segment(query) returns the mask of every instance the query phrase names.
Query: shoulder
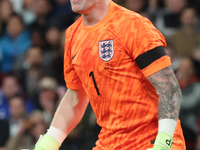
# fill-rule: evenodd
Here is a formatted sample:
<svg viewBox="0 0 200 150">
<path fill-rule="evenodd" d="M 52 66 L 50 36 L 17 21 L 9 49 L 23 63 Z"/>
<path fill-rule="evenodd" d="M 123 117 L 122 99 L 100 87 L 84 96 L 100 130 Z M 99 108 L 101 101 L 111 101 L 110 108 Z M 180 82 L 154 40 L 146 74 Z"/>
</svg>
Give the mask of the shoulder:
<svg viewBox="0 0 200 150">
<path fill-rule="evenodd" d="M 132 18 L 136 18 L 140 16 L 139 14 L 124 7 L 117 4 L 113 2 L 111 3 L 112 7 L 112 15 L 113 13 L 115 17 L 126 18 L 126 17 L 130 18 L 134 17 Z"/>
<path fill-rule="evenodd" d="M 146 18 L 140 15 L 140 14 L 133 11 L 129 10 L 128 9 L 118 5 L 115 6 L 115 11 L 119 10 L 118 11 L 116 15 L 118 17 L 124 18 L 125 21 L 134 23 L 135 22 L 141 21 L 143 22 L 148 21 L 146 22 L 150 21 Z"/>
<path fill-rule="evenodd" d="M 114 8 L 113 16 L 114 16 L 112 20 L 114 21 L 112 22 L 117 22 L 116 25 L 119 28 L 126 28 L 126 30 L 134 30 L 134 31 L 139 29 L 143 27 L 153 26 L 151 25 L 153 25 L 149 19 L 145 17 L 144 17 L 137 13 L 133 11 L 127 9 L 121 6 L 115 5 L 115 10 Z"/>
</svg>

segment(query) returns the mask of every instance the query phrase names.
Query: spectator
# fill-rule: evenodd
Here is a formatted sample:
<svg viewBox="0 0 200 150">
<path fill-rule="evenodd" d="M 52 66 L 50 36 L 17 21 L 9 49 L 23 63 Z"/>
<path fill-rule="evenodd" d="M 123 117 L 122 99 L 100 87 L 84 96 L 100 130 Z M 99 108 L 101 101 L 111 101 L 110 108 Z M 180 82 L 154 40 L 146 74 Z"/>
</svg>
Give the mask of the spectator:
<svg viewBox="0 0 200 150">
<path fill-rule="evenodd" d="M 57 93 L 56 92 L 57 86 L 57 82 L 54 78 L 46 76 L 47 77 L 43 77 L 39 82 L 40 93 L 39 96 L 39 102 L 42 109 L 42 111 L 46 125 L 50 125 L 51 122 L 56 109 L 55 105 L 56 106 L 57 106 L 58 98 L 59 98 Z"/>
<path fill-rule="evenodd" d="M 3 84 L 2 88 L 3 90 L 0 94 L 0 119 L 8 119 L 10 117 L 9 106 L 9 99 L 14 96 L 17 95 L 21 95 L 25 100 L 25 106 L 26 110 L 28 113 L 34 110 L 34 106 L 32 102 L 28 99 L 26 97 L 21 87 L 20 81 L 19 77 L 14 74 L 8 74 L 3 80 Z"/>
<path fill-rule="evenodd" d="M 194 150 L 197 133 L 197 119 L 199 114 L 200 102 L 200 84 L 198 76 L 199 76 L 199 71 L 200 66 L 198 62 L 193 59 L 186 57 L 182 59 L 180 65 L 176 73 L 177 79 L 180 85 L 180 86 L 182 93 L 182 101 L 180 113 L 179 118 L 180 118 L 183 131 L 186 143 L 187 150 Z"/>
<path fill-rule="evenodd" d="M 49 27 L 45 35 L 48 46 L 48 52 L 49 50 L 51 51 L 55 51 L 59 49 L 60 49 L 61 44 L 60 43 L 60 38 L 61 34 L 58 28 L 57 28 L 53 26 L 52 26 L 50 27 Z"/>
<path fill-rule="evenodd" d="M 16 61 L 14 65 L 13 66 L 13 70 L 16 70 L 16 72 L 20 71 L 24 69 L 29 69 L 32 65 L 37 64 L 41 64 L 43 60 L 43 57 L 41 48 L 37 47 L 33 47 L 29 48 L 27 52 L 19 56 Z"/>
<path fill-rule="evenodd" d="M 18 15 L 13 15 L 9 20 L 7 25 L 7 29 L 8 33 L 0 39 L 0 52 L 2 56 L 1 65 L 1 71 L 5 73 L 9 72 L 11 70 L 12 66 L 12 64 L 14 61 L 20 54 L 25 53 L 31 45 L 31 41 L 30 39 L 29 32 L 25 29 L 24 24 L 22 18 Z"/>
<path fill-rule="evenodd" d="M 23 121 L 20 125 L 20 129 L 18 133 L 15 137 L 11 138 L 7 144 L 7 149 L 5 150 L 20 150 L 25 148 L 29 148 L 33 149 L 37 139 L 38 139 L 40 135 L 44 134 L 47 128 L 46 127 L 46 123 L 45 125 L 44 119 L 41 112 L 37 110 L 32 112 L 28 120 Z"/>
<path fill-rule="evenodd" d="M 27 136 L 25 136 L 26 128 L 26 121 L 28 117 L 25 110 L 25 106 L 23 97 L 17 96 L 13 96 L 15 97 L 10 98 L 9 103 L 10 114 L 9 123 L 10 134 L 9 139 L 6 145 L 6 150 L 19 150 L 30 145 L 28 145 L 30 139 L 27 138 Z"/>
<path fill-rule="evenodd" d="M 173 33 L 174 35 L 174 30 L 180 27 L 181 25 L 181 23 L 179 19 L 180 17 L 181 12 L 186 5 L 186 0 L 165 0 L 165 2 L 166 8 L 161 11 L 155 22 L 155 26 L 163 33 L 163 35 L 167 37 L 172 35 Z"/>
<path fill-rule="evenodd" d="M 9 19 L 13 14 L 14 13 L 12 5 L 9 0 L 4 0 L 0 1 L 0 33 L 6 32 L 5 31 L 6 29 L 6 25 Z M 1 37 L 1 34 L 0 35 Z"/>
<path fill-rule="evenodd" d="M 41 32 L 43 34 L 45 33 L 48 26 L 49 16 L 50 10 L 51 12 L 51 7 L 49 1 L 47 0 L 35 0 L 34 3 L 34 11 L 36 15 L 37 19 L 31 24 L 30 23 L 29 29 L 32 31 L 36 31 L 34 30 Z"/>
<path fill-rule="evenodd" d="M 34 111 L 33 111 L 30 116 L 29 119 L 30 124 L 32 124 L 31 128 L 30 128 L 29 132 L 32 138 L 32 140 L 30 144 L 31 145 L 27 147 L 34 150 L 35 144 L 39 138 L 41 136 L 39 135 L 44 135 L 47 130 L 47 124 L 45 122 L 42 112 L 38 110 Z"/>
<path fill-rule="evenodd" d="M 14 67 L 13 69 L 17 72 L 19 72 L 22 80 L 22 85 L 24 90 L 33 101 L 38 89 L 38 82 L 41 77 L 45 74 L 47 70 L 45 70 L 43 63 L 43 56 L 41 48 L 37 47 L 31 47 L 27 52 L 27 53 L 20 56 L 18 58 L 14 65 Z"/>
<path fill-rule="evenodd" d="M 40 78 L 44 75 L 45 70 L 43 66 L 43 56 L 42 51 L 41 49 L 37 47 L 32 47 L 34 48 L 29 49 L 28 54 L 27 52 L 26 60 L 23 65 L 24 65 L 24 69 L 22 71 L 21 69 L 21 74 L 23 77 L 24 88 L 30 97 L 33 98 L 35 95 L 37 91 L 38 87 L 38 82 Z"/>
<path fill-rule="evenodd" d="M 22 120 L 26 119 L 26 113 L 24 101 L 23 97 L 17 96 L 13 96 L 13 97 L 9 99 L 9 104 L 10 116 L 9 121 L 10 131 L 10 135 L 11 137 L 16 136 L 20 128 Z"/>
<path fill-rule="evenodd" d="M 198 17 L 196 12 L 194 8 L 187 8 L 185 9 L 184 9 L 181 15 L 181 23 L 182 25 L 180 29 L 175 31 L 175 34 L 170 37 L 169 39 L 169 43 L 175 48 L 176 54 L 180 55 L 182 57 L 191 57 L 195 51 L 198 45 L 200 37 L 200 32 L 197 28 L 197 19 Z"/>
</svg>

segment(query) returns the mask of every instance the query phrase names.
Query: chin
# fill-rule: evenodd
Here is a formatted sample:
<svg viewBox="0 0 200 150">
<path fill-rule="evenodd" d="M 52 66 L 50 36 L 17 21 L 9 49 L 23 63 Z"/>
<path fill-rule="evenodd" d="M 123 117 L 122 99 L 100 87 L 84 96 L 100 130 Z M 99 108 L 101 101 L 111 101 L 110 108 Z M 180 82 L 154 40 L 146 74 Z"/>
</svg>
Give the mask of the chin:
<svg viewBox="0 0 200 150">
<path fill-rule="evenodd" d="M 81 12 L 81 8 L 77 6 L 73 6 L 72 9 L 72 11 L 76 13 L 80 13 Z"/>
</svg>

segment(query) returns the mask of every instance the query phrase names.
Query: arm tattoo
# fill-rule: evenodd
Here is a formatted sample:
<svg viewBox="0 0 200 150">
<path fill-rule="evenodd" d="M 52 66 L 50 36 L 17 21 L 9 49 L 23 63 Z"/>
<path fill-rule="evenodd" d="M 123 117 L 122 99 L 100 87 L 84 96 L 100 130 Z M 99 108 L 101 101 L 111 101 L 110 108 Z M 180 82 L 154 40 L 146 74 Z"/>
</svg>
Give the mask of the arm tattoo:
<svg viewBox="0 0 200 150">
<path fill-rule="evenodd" d="M 167 67 L 167 68 L 161 70 L 148 77 L 147 78 L 152 85 L 153 85 L 156 90 L 159 97 L 158 115 L 159 119 L 174 119 L 176 120 L 178 118 L 181 104 L 182 98 L 182 96 L 179 85 L 178 83 L 171 67 Z"/>
</svg>

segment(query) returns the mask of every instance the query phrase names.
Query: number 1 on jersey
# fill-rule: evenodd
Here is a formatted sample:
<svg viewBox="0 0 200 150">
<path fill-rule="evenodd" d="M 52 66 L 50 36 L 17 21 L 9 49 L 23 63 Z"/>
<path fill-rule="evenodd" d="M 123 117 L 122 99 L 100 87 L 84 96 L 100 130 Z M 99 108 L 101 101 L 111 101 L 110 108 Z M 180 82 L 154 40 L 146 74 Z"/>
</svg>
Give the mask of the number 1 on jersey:
<svg viewBox="0 0 200 150">
<path fill-rule="evenodd" d="M 92 76 L 93 81 L 96 91 L 99 97 L 100 95 L 96 82 L 93 72 L 92 70 L 89 75 L 90 78 Z"/>
</svg>

